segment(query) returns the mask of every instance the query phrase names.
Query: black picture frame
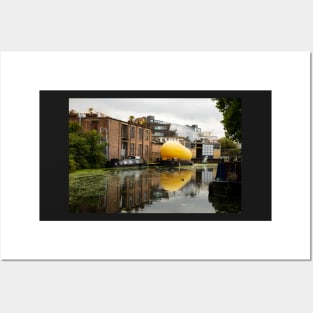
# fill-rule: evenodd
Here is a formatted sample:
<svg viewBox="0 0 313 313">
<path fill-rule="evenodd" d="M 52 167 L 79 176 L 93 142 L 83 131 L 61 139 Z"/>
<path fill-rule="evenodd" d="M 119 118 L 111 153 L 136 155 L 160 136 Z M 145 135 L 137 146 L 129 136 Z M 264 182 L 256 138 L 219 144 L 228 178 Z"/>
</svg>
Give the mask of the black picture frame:
<svg viewBox="0 0 313 313">
<path fill-rule="evenodd" d="M 147 91 L 134 90 L 130 91 L 125 90 L 113 91 L 79 91 L 39 90 L 40 146 L 40 204 L 39 221 L 46 221 L 181 221 L 271 221 L 272 213 L 271 201 L 272 197 L 271 192 L 271 155 L 272 151 L 271 142 L 271 118 L 272 94 L 271 90 L 253 91 L 224 91 L 196 90 L 188 91 L 184 90 L 172 91 L 153 90 Z M 69 204 L 68 135 L 68 124 L 69 118 L 68 111 L 70 98 L 222 98 L 240 98 L 242 102 L 242 186 L 241 212 L 237 213 L 224 213 L 220 214 L 204 213 L 187 213 L 179 214 L 164 213 L 118 214 L 96 214 L 92 213 L 74 214 L 69 212 Z"/>
</svg>

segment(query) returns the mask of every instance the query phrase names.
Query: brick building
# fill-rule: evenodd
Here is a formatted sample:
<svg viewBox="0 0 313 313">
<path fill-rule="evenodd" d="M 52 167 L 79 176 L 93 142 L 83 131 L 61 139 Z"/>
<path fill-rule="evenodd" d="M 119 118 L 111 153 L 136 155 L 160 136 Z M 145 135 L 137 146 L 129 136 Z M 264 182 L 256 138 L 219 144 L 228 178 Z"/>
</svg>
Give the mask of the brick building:
<svg viewBox="0 0 313 313">
<path fill-rule="evenodd" d="M 78 123 L 81 127 L 82 131 L 85 132 L 92 130 L 96 130 L 100 134 L 102 142 L 107 144 L 105 153 L 107 160 L 116 159 L 124 159 L 131 156 L 139 156 L 146 160 L 151 160 L 151 132 L 149 128 L 141 125 L 136 125 L 107 116 L 101 116 L 98 114 L 82 114 L 78 113 L 76 114 L 70 114 L 69 121 Z"/>
<path fill-rule="evenodd" d="M 154 162 L 158 162 L 156 161 L 160 160 L 161 156 L 160 152 L 162 144 L 161 142 L 152 140 L 151 149 L 151 161 Z"/>
</svg>

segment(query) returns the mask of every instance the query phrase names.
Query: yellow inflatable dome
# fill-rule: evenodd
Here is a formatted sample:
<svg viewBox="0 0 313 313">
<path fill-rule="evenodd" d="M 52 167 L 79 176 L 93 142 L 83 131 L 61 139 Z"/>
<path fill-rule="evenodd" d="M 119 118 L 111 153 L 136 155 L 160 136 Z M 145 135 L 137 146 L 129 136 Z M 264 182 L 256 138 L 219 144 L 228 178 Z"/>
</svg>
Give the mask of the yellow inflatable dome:
<svg viewBox="0 0 313 313">
<path fill-rule="evenodd" d="M 192 176 L 192 172 L 190 171 L 179 171 L 181 172 L 167 173 L 162 173 L 160 176 L 160 185 L 166 190 L 171 192 L 176 191 L 180 189 L 190 181 Z"/>
<path fill-rule="evenodd" d="M 178 142 L 170 141 L 163 144 L 160 150 L 160 152 L 162 160 L 172 159 L 175 158 L 183 160 L 191 160 L 192 156 L 192 155 L 191 151 Z"/>
</svg>

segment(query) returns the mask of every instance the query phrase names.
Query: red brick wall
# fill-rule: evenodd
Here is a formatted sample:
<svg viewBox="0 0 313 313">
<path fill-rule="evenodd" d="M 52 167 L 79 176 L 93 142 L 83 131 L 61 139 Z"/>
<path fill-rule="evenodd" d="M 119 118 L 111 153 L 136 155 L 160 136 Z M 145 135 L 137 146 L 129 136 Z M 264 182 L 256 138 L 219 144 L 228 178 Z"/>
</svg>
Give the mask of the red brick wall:
<svg viewBox="0 0 313 313">
<path fill-rule="evenodd" d="M 120 122 L 116 120 L 110 119 L 108 122 L 108 137 L 109 149 L 108 147 L 109 153 L 109 159 L 116 158 L 120 159 L 121 140 L 120 137 Z"/>
<path fill-rule="evenodd" d="M 85 118 L 81 118 L 81 123 L 82 131 L 85 132 L 89 131 L 95 128 L 100 134 L 100 129 L 103 128 L 101 132 L 101 137 L 105 139 L 107 135 L 109 145 L 108 146 L 108 159 L 116 158 L 121 159 L 121 125 L 127 123 L 106 117 L 87 117 Z M 134 155 L 138 155 L 138 145 L 141 144 L 143 153 L 141 156 L 146 160 L 153 160 L 152 153 L 151 138 L 152 140 L 151 130 L 147 128 L 129 124 L 128 127 L 127 150 L 127 156 L 131 155 L 130 147 L 131 149 L 131 143 L 135 143 Z M 132 126 L 135 128 L 134 134 L 136 135 L 132 139 L 130 135 L 130 130 Z M 70 117 L 70 121 L 73 122 L 79 123 L 79 117 Z M 139 137 L 139 129 L 142 129 L 142 138 Z M 146 131 L 148 131 L 148 139 L 146 139 Z M 148 151 L 146 154 L 146 145 L 148 147 Z"/>
</svg>

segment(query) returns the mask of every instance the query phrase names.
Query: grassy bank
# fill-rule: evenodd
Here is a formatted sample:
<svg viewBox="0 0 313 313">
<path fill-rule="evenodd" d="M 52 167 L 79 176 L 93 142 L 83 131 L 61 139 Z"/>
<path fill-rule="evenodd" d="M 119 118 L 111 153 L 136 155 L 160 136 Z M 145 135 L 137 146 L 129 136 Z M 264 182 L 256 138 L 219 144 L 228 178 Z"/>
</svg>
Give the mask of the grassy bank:
<svg viewBox="0 0 313 313">
<path fill-rule="evenodd" d="M 103 168 L 99 169 L 86 169 L 76 170 L 76 171 L 69 174 L 70 178 L 71 176 L 73 177 L 78 176 L 82 176 L 87 175 L 85 176 L 94 175 L 99 175 L 104 173 L 108 171 L 108 169 L 106 168 Z"/>
</svg>

